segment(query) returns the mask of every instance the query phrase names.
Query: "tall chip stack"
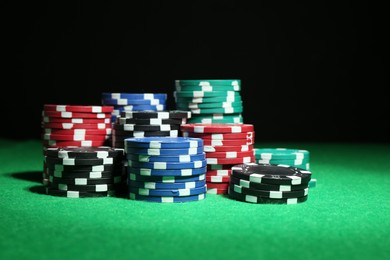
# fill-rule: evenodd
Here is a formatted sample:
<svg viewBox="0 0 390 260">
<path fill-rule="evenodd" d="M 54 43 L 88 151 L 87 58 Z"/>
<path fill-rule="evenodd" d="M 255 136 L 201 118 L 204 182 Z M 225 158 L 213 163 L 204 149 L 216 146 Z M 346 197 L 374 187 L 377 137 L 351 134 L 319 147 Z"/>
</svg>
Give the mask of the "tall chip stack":
<svg viewBox="0 0 390 260">
<path fill-rule="evenodd" d="M 44 154 L 47 148 L 55 148 L 71 146 L 76 147 L 93 147 L 106 146 L 110 137 L 112 132 L 111 123 L 111 114 L 114 108 L 110 106 L 70 105 L 44 104 L 43 108 L 41 125 L 42 129 L 42 138 Z M 43 170 L 43 184 L 47 185 L 49 180 L 49 176 L 45 162 L 44 161 Z"/>
<path fill-rule="evenodd" d="M 176 105 L 176 109 L 180 110 L 191 111 L 192 116 L 188 123 L 243 123 L 243 119 L 242 115 L 243 109 L 243 104 L 240 93 L 241 87 L 241 80 L 237 79 L 229 79 L 223 80 L 211 79 L 199 80 L 175 80 L 175 86 L 174 97 Z"/>
<path fill-rule="evenodd" d="M 231 172 L 231 168 L 237 164 L 248 163 L 255 162 L 254 143 L 255 133 L 253 124 L 231 124 L 227 123 L 223 124 L 216 124 L 188 123 L 181 126 L 182 133 L 184 137 L 201 138 L 204 143 L 204 150 L 206 155 L 207 167 L 206 179 L 207 185 L 207 193 L 212 194 L 227 194 L 228 190 Z"/>
<path fill-rule="evenodd" d="M 178 203 L 205 200 L 207 189 L 205 178 L 207 168 L 207 164 L 202 139 L 198 138 L 174 137 L 144 137 L 142 138 L 129 138 L 125 140 L 125 147 L 124 149 L 128 164 L 126 167 L 128 175 L 128 183 L 129 199 L 152 202 L 169 203 Z"/>
<path fill-rule="evenodd" d="M 261 204 L 295 204 L 304 202 L 308 200 L 309 184 L 311 177 L 311 171 L 283 164 L 244 163 L 246 164 L 236 165 L 231 168 L 230 185 L 229 183 L 228 193 L 229 197 L 236 200 L 250 203 Z"/>
</svg>

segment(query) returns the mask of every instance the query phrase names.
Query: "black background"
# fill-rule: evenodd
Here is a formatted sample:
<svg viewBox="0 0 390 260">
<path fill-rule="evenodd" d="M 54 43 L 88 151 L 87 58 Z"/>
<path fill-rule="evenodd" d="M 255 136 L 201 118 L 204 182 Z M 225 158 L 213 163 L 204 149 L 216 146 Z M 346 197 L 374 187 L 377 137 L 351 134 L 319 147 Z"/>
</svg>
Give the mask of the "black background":
<svg viewBox="0 0 390 260">
<path fill-rule="evenodd" d="M 100 105 L 101 92 L 153 93 L 168 93 L 168 109 L 174 109 L 173 91 L 175 79 L 241 79 L 242 85 L 241 93 L 244 104 L 244 122 L 255 125 L 256 141 L 331 141 L 388 142 L 390 138 L 389 117 L 389 99 L 386 93 L 388 33 L 386 9 L 382 6 L 370 6 L 338 1 L 337 7 L 322 1 L 278 3 L 280 1 L 224 1 L 128 1 L 121 3 L 106 0 L 103 4 L 95 2 L 49 1 L 6 3 L 2 5 L 2 30 L 3 54 L 2 101 L 2 123 L 0 137 L 21 139 L 40 138 L 40 117 L 43 104 L 67 104 Z"/>
</svg>

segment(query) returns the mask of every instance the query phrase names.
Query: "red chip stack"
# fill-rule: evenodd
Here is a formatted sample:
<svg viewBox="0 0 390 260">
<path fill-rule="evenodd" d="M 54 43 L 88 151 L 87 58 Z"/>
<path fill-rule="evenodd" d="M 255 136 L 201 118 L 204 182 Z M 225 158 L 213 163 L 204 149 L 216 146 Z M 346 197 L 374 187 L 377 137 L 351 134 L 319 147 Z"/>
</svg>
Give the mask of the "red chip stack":
<svg viewBox="0 0 390 260">
<path fill-rule="evenodd" d="M 212 194 L 227 194 L 230 179 L 231 169 L 234 165 L 251 162 L 255 162 L 255 154 L 254 149 L 255 137 L 254 126 L 251 124 L 209 124 L 196 123 L 192 124 L 185 124 L 181 125 L 182 136 L 191 137 L 202 138 L 204 142 L 204 150 L 206 154 L 207 166 L 206 180 L 207 186 L 207 193 Z"/>
<path fill-rule="evenodd" d="M 111 114 L 114 108 L 113 106 L 71 105 L 44 104 L 42 114 L 42 120 L 41 124 L 42 130 L 42 137 L 44 154 L 48 147 L 56 148 L 57 147 L 92 147 L 107 146 L 109 145 L 108 140 L 111 135 Z M 43 184 L 47 185 L 49 177 L 47 173 L 46 166 L 44 162 L 43 177 Z"/>
</svg>

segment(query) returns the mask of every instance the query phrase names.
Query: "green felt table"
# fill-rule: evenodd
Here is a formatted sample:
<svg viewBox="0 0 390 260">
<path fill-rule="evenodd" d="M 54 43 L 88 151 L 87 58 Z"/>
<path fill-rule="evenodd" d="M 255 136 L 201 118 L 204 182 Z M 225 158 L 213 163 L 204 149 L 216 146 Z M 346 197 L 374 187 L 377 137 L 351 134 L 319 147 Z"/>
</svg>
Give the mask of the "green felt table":
<svg viewBox="0 0 390 260">
<path fill-rule="evenodd" d="M 292 205 L 267 205 L 246 203 L 233 200 L 223 195 L 207 195 L 203 201 L 180 203 L 152 203 L 113 197 L 81 199 L 54 197 L 42 193 L 42 147 L 39 140 L 26 140 L 20 141 L 0 139 L 0 259 L 311 259 L 390 259 L 390 144 L 359 143 L 256 143 L 256 147 L 281 147 L 307 149 L 311 154 L 310 169 L 317 180 L 317 187 L 309 189 L 309 197 L 306 202 Z"/>
</svg>

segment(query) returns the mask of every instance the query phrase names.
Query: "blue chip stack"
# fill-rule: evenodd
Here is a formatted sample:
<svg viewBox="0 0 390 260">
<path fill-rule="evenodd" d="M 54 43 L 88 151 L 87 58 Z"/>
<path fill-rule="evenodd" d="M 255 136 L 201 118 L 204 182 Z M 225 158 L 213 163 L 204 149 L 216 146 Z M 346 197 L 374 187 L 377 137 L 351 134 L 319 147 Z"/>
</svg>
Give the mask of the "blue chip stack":
<svg viewBox="0 0 390 260">
<path fill-rule="evenodd" d="M 154 111 L 162 111 L 166 110 L 167 93 L 112 93 L 102 92 L 102 104 L 107 105 L 114 106 L 114 109 L 112 113 L 112 122 L 114 122 L 121 112 L 130 111 L 143 111 L 147 110 Z"/>
<path fill-rule="evenodd" d="M 128 185 L 129 199 L 165 203 L 174 203 L 195 201 L 199 201 L 205 199 L 207 190 L 205 175 L 207 171 L 207 164 L 204 150 L 203 149 L 203 140 L 200 138 L 178 137 L 144 137 L 142 138 L 129 138 L 125 140 L 125 153 L 127 161 L 126 170 L 128 174 Z"/>
</svg>

